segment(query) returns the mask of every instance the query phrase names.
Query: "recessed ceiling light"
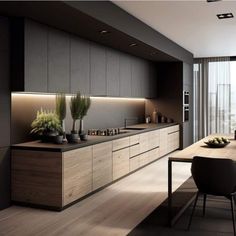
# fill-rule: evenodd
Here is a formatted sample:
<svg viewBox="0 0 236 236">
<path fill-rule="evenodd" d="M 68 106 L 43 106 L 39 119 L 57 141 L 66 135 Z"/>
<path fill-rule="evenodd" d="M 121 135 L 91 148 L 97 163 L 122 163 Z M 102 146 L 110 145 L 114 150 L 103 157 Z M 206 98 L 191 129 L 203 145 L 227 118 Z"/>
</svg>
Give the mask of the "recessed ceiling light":
<svg viewBox="0 0 236 236">
<path fill-rule="evenodd" d="M 133 47 L 138 45 L 136 43 L 132 43 L 128 45 L 130 46 L 128 47 Z"/>
<path fill-rule="evenodd" d="M 217 14 L 218 19 L 234 18 L 232 17 L 234 17 L 232 13 L 223 13 L 221 14 Z"/>
<path fill-rule="evenodd" d="M 102 30 L 98 32 L 103 35 L 110 33 L 110 31 L 106 30 Z"/>
</svg>

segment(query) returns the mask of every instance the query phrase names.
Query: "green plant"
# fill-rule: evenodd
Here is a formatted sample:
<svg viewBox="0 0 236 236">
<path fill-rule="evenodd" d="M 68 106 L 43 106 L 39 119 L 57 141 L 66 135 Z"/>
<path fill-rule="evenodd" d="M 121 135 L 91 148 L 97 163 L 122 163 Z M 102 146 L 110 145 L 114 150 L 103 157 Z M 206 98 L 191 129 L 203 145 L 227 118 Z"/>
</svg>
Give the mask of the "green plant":
<svg viewBox="0 0 236 236">
<path fill-rule="evenodd" d="M 58 117 L 54 111 L 47 111 L 42 109 L 39 111 L 37 111 L 36 119 L 32 122 L 31 126 L 32 128 L 31 133 L 37 134 L 40 135 L 46 135 L 53 132 L 60 133 L 62 132 L 62 129 L 59 118 Z"/>
<path fill-rule="evenodd" d="M 56 113 L 61 123 L 62 126 L 62 121 L 65 119 L 66 115 L 66 97 L 64 93 L 57 93 L 56 96 Z"/>
<path fill-rule="evenodd" d="M 77 94 L 72 96 L 71 99 L 70 103 L 70 107 L 71 115 L 73 120 L 72 133 L 76 133 L 76 128 L 75 130 L 76 124 L 76 122 L 80 117 L 81 100 L 81 96 L 80 92 L 77 92 Z"/>
<path fill-rule="evenodd" d="M 81 97 L 80 111 L 80 115 L 79 119 L 83 119 L 83 117 L 87 115 L 87 112 L 90 107 L 91 103 L 91 98 L 87 96 L 83 95 Z"/>
</svg>

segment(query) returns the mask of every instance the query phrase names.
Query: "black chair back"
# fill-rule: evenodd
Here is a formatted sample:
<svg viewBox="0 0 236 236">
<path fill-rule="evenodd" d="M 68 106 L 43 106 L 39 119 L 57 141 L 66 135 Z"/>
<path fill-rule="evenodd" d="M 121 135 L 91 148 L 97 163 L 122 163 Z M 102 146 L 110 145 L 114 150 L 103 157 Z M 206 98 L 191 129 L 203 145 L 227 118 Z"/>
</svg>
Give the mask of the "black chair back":
<svg viewBox="0 0 236 236">
<path fill-rule="evenodd" d="M 213 195 L 225 196 L 229 195 L 235 191 L 236 183 L 236 166 L 234 162 L 230 159 L 218 158 L 209 158 L 205 157 L 195 156 L 193 159 L 191 170 L 193 178 L 200 192 Z"/>
</svg>

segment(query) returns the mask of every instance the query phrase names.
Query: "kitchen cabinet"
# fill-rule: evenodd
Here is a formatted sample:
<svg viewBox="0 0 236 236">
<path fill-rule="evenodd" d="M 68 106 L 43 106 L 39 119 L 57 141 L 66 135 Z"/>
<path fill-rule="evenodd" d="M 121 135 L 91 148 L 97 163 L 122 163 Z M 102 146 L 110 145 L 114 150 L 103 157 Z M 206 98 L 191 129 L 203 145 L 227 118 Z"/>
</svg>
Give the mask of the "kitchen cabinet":
<svg viewBox="0 0 236 236">
<path fill-rule="evenodd" d="M 149 141 L 148 143 L 149 139 L 149 132 L 144 132 L 146 133 L 141 133 L 140 136 L 140 153 L 147 152 L 149 149 Z"/>
<path fill-rule="evenodd" d="M 132 85 L 131 84 L 131 56 L 127 55 L 129 54 L 120 53 L 120 61 L 119 65 L 120 65 L 119 71 L 120 79 L 120 89 L 119 93 L 120 97 L 132 97 L 131 90 Z"/>
<path fill-rule="evenodd" d="M 91 75 L 90 73 L 91 85 L 91 89 L 90 93 L 93 95 L 98 95 L 105 96 L 107 91 L 106 90 L 106 52 L 105 47 L 98 45 L 94 43 L 91 43 L 90 46 L 90 67 Z"/>
<path fill-rule="evenodd" d="M 92 146 L 91 146 L 83 148 L 70 151 L 66 152 L 65 152 L 63 156 L 63 162 L 64 166 L 63 170 L 64 174 L 64 178 L 63 205 L 66 205 L 76 200 L 92 191 Z"/>
<path fill-rule="evenodd" d="M 25 91 L 34 92 L 47 92 L 47 87 L 48 83 L 47 78 L 47 52 L 47 46 L 48 29 L 47 27 L 32 21 L 26 21 L 25 28 L 25 52 L 24 56 L 25 58 L 24 67 Z"/>
<path fill-rule="evenodd" d="M 117 151 L 113 151 L 113 180 L 119 179 L 121 177 L 129 173 L 129 148 L 125 148 Z"/>
<path fill-rule="evenodd" d="M 48 92 L 61 92 L 70 93 L 70 40 L 69 35 L 61 31 L 55 29 L 50 29 L 48 35 Z"/>
<path fill-rule="evenodd" d="M 140 154 L 140 135 L 132 135 L 134 136 L 130 136 L 130 158 L 131 158 L 139 154 Z"/>
<path fill-rule="evenodd" d="M 167 154 L 168 152 L 168 142 L 167 144 L 168 140 L 167 142 L 168 134 L 168 128 L 164 128 L 160 130 L 160 138 L 161 136 L 160 141 L 160 156 L 163 156 Z"/>
<path fill-rule="evenodd" d="M 93 145 L 93 190 L 95 190 L 111 182 L 112 180 L 112 142 L 106 142 L 99 144 Z"/>
<path fill-rule="evenodd" d="M 140 163 L 139 156 L 135 156 L 135 157 L 130 158 L 130 172 L 137 170 L 140 166 Z"/>
<path fill-rule="evenodd" d="M 120 79 L 119 68 L 120 67 L 119 64 L 120 60 L 119 59 L 119 53 L 113 49 L 107 48 L 106 53 L 106 84 L 107 90 L 106 95 L 109 96 L 119 96 Z"/>
<path fill-rule="evenodd" d="M 83 94 L 90 94 L 90 45 L 88 41 L 83 40 L 78 37 L 74 36 L 70 36 L 70 75 L 71 93 L 76 93 L 79 91 Z"/>
<path fill-rule="evenodd" d="M 151 162 L 157 160 L 160 156 L 160 148 L 158 147 L 154 149 L 153 149 L 150 151 L 148 153 L 149 162 Z"/>
<path fill-rule="evenodd" d="M 148 140 L 148 149 L 151 150 L 151 149 L 159 147 L 160 143 L 159 144 L 160 140 L 160 130 L 155 130 L 150 132 L 149 131 Z"/>
<path fill-rule="evenodd" d="M 11 187 L 10 168 L 11 164 L 10 159 L 10 148 L 8 147 L 2 147 L 4 148 L 0 148 L 0 194 L 0 210 L 4 209 L 5 208 L 10 205 L 10 185 Z"/>
<path fill-rule="evenodd" d="M 141 59 L 134 57 L 132 57 L 131 66 L 131 76 L 132 74 L 131 80 L 132 84 L 131 91 L 131 96 L 134 97 L 142 97 L 142 83 L 141 78 L 142 80 L 141 74 L 142 76 L 141 65 Z"/>
<path fill-rule="evenodd" d="M 126 148 L 127 146 L 128 148 L 130 144 L 130 140 L 129 137 L 124 137 L 126 138 L 116 139 L 118 140 L 113 140 L 113 146 L 112 151 L 115 151 Z"/>
<path fill-rule="evenodd" d="M 149 62 L 149 75 L 148 79 L 149 77 L 148 90 L 148 98 L 156 98 L 158 94 L 157 90 L 157 86 L 158 82 L 157 73 L 156 64 L 152 62 Z"/>
</svg>

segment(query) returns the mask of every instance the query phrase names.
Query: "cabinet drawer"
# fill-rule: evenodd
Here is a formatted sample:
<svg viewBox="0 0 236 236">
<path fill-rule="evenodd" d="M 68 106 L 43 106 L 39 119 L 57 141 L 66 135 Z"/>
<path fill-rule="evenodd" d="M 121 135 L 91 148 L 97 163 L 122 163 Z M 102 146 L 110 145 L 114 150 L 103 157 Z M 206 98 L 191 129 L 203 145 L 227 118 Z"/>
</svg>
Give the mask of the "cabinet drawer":
<svg viewBox="0 0 236 236">
<path fill-rule="evenodd" d="M 136 156 L 136 155 L 140 154 L 140 144 L 135 144 L 137 145 L 130 146 L 130 157 Z"/>
<path fill-rule="evenodd" d="M 159 158 L 159 148 L 156 148 L 148 152 L 149 157 L 149 161 L 151 162 Z"/>
<path fill-rule="evenodd" d="M 168 127 L 168 133 L 172 133 L 178 131 L 179 131 L 179 125 L 173 125 L 175 126 Z"/>
<path fill-rule="evenodd" d="M 129 173 L 129 148 L 125 148 L 118 151 L 113 152 L 113 180 L 115 180 Z"/>
<path fill-rule="evenodd" d="M 144 153 L 140 155 L 139 156 L 139 161 L 140 167 L 141 167 L 149 163 L 150 161 L 149 160 L 149 156 L 147 151 L 146 153 Z"/>
<path fill-rule="evenodd" d="M 139 168 L 140 164 L 139 166 L 139 156 L 135 156 L 135 157 L 130 159 L 130 172 L 131 172 Z"/>
<path fill-rule="evenodd" d="M 133 145 L 137 144 L 137 142 L 138 144 L 140 140 L 139 139 L 139 135 L 132 135 L 134 136 L 130 136 L 130 146 Z"/>
<path fill-rule="evenodd" d="M 129 147 L 129 137 L 125 137 L 125 138 L 118 139 L 113 141 L 113 149 L 111 150 L 115 151 L 123 148 Z"/>
</svg>

